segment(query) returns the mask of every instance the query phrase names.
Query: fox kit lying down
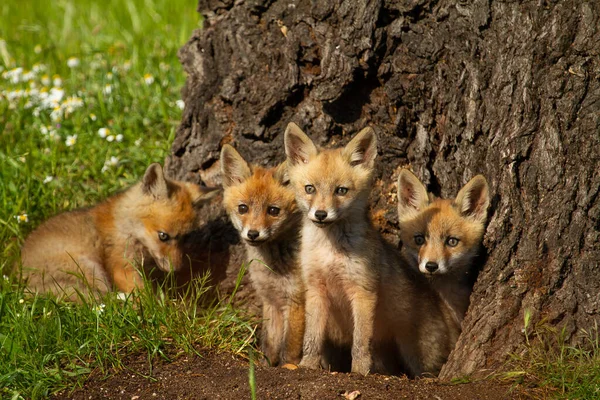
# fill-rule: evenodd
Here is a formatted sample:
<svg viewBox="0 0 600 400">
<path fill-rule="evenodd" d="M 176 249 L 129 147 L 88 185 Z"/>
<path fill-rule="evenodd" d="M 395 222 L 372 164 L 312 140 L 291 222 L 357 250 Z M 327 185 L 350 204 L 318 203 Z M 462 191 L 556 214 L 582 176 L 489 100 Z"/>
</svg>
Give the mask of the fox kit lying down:
<svg viewBox="0 0 600 400">
<path fill-rule="evenodd" d="M 93 207 L 64 213 L 49 219 L 29 235 L 22 248 L 21 255 L 24 276 L 27 280 L 27 286 L 33 291 L 48 292 L 75 300 L 79 298 L 78 293 L 105 293 L 113 288 L 128 293 L 144 284 L 135 264 L 150 268 L 155 266 L 164 271 L 180 269 L 186 262 L 186 256 L 181 249 L 181 244 L 186 235 L 194 229 L 196 224 L 196 206 L 213 197 L 215 189 L 206 189 L 192 183 L 173 181 L 164 177 L 161 166 L 155 162 L 148 167 L 141 182 Z"/>
<path fill-rule="evenodd" d="M 404 252 L 413 268 L 428 277 L 431 285 L 451 308 L 455 319 L 461 323 L 467 310 L 472 287 L 469 275 L 474 260 L 481 246 L 489 202 L 489 191 L 486 179 L 481 175 L 472 178 L 459 192 L 455 199 L 442 199 L 429 197 L 425 187 L 412 172 L 403 168 L 398 179 L 398 211 Z"/>
<path fill-rule="evenodd" d="M 249 270 L 251 281 L 263 305 L 263 321 L 261 344 L 263 352 L 272 365 L 287 363 L 297 364 L 300 360 L 304 330 L 304 288 L 301 276 L 298 257 L 301 214 L 297 210 L 293 193 L 287 184 L 285 163 L 270 169 L 249 165 L 234 148 L 227 144 L 222 147 L 221 158 L 221 166 L 223 175 L 224 197 L 223 204 L 233 224 L 240 234 L 246 245 L 247 257 L 250 262 Z"/>
<path fill-rule="evenodd" d="M 376 154 L 376 136 L 370 128 L 363 129 L 343 148 L 329 150 L 317 149 L 312 140 L 291 122 L 285 132 L 285 146 L 289 164 L 289 173 L 298 205 L 304 213 L 300 257 L 306 289 L 306 329 L 301 367 L 318 368 L 325 353 L 324 344 L 329 341 L 339 346 L 351 346 L 352 371 L 365 374 L 372 370 L 387 373 L 405 372 L 412 376 L 438 372 L 457 339 L 460 328 L 453 320 L 450 311 L 421 275 L 412 271 L 405 260 L 380 235 L 370 222 L 367 205 Z"/>
</svg>

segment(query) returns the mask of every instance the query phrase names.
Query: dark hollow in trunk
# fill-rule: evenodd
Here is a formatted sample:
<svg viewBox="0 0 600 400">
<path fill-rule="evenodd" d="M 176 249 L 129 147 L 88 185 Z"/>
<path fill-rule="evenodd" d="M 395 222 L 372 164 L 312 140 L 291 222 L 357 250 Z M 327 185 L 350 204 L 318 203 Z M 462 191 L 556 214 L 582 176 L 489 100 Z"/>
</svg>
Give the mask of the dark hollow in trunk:
<svg viewBox="0 0 600 400">
<path fill-rule="evenodd" d="M 577 341 L 579 329 L 593 326 L 600 308 L 600 2 L 571 0 L 552 1 L 498 0 L 449 1 L 408 0 L 400 1 L 339 0 L 323 1 L 291 0 L 257 1 L 201 0 L 198 9 L 205 17 L 205 28 L 195 32 L 179 54 L 188 77 L 182 96 L 187 106 L 167 163 L 170 176 L 219 185 L 219 152 L 223 143 L 232 143 L 244 156 L 259 164 L 271 165 L 284 159 L 283 134 L 287 122 L 294 121 L 323 146 L 336 146 L 347 143 L 351 134 L 370 124 L 379 136 L 378 178 L 372 196 L 373 217 L 390 240 L 398 240 L 394 182 L 400 167 L 409 165 L 436 195 L 453 196 L 470 177 L 482 172 L 487 177 L 494 195 L 484 244 L 488 259 L 475 285 L 462 334 L 441 375 L 444 379 L 498 367 L 525 341 L 522 333 L 524 310 L 530 310 L 533 324 L 542 319 L 565 328 L 569 341 Z M 205 214 L 225 235 L 214 239 L 229 244 L 228 277 L 236 274 L 244 254 L 217 201 Z"/>
</svg>

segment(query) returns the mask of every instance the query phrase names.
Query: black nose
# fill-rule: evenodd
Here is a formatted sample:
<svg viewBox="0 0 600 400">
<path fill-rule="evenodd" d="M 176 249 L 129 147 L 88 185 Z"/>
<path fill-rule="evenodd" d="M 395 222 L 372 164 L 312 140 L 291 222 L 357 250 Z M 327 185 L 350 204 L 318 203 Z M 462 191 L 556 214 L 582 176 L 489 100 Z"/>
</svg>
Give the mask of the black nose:
<svg viewBox="0 0 600 400">
<path fill-rule="evenodd" d="M 315 216 L 319 221 L 323 221 L 327 216 L 327 212 L 323 210 L 319 210 L 315 211 Z"/>
<path fill-rule="evenodd" d="M 254 240 L 258 238 L 259 236 L 259 231 L 255 230 L 249 230 L 247 233 L 247 235 L 250 240 Z"/>
<path fill-rule="evenodd" d="M 438 264 L 435 262 L 427 262 L 425 266 L 428 272 L 432 273 L 438 270 Z"/>
</svg>

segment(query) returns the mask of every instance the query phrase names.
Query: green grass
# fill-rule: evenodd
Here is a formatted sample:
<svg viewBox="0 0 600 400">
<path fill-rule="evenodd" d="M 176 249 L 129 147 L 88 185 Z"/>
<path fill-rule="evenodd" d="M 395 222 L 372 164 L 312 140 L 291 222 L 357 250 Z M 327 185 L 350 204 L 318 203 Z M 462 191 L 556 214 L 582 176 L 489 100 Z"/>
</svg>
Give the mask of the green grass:
<svg viewBox="0 0 600 400">
<path fill-rule="evenodd" d="M 508 367 L 509 371 L 503 375 L 504 378 L 525 386 L 538 393 L 540 398 L 583 399 L 600 399 L 600 334 L 597 323 L 590 329 L 579 332 L 582 344 L 576 346 L 568 345 L 565 340 L 566 334 L 565 330 L 553 327 L 542 321 L 534 326 L 530 326 L 530 315 L 525 313 L 524 333 L 526 342 L 519 354 L 513 355 Z"/>
<path fill-rule="evenodd" d="M 62 211 L 92 204 L 137 181 L 151 162 L 162 162 L 168 154 L 182 111 L 178 102 L 185 77 L 177 57 L 177 51 L 201 24 L 195 0 L 28 1 L 7 0 L 0 2 L 0 241 L 2 248 L 0 255 L 0 398 L 43 398 L 62 389 L 76 387 L 93 369 L 107 373 L 113 368 L 121 368 L 124 356 L 145 351 L 150 359 L 191 351 L 201 346 L 240 352 L 252 343 L 254 331 L 247 318 L 229 306 L 218 304 L 201 310 L 193 300 L 185 302 L 146 292 L 122 302 L 113 294 L 96 302 L 76 306 L 44 297 L 26 295 L 13 271 L 19 248 L 27 234 L 48 217 Z M 102 127 L 108 130 L 107 137 L 100 136 Z"/>
</svg>

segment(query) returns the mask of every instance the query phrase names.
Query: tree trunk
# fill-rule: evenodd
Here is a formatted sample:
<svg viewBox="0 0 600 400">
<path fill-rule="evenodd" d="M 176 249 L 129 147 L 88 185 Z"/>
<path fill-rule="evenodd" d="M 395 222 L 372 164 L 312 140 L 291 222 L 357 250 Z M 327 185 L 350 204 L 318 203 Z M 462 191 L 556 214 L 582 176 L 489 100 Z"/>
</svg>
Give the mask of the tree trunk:
<svg viewBox="0 0 600 400">
<path fill-rule="evenodd" d="M 219 151 L 223 143 L 231 143 L 255 163 L 271 165 L 284 159 L 283 132 L 288 122 L 294 121 L 323 146 L 345 145 L 352 134 L 369 124 L 379 135 L 378 178 L 372 196 L 373 216 L 388 238 L 398 241 L 394 182 L 400 167 L 409 165 L 435 195 L 453 196 L 470 177 L 482 172 L 488 179 L 493 196 L 485 242 L 487 261 L 475 285 L 462 334 L 441 375 L 444 379 L 498 367 L 522 344 L 524 311 L 530 310 L 533 323 L 542 320 L 565 327 L 570 342 L 576 342 L 578 329 L 592 327 L 600 308 L 600 66 L 600 2 L 583 0 L 527 1 L 474 0 L 470 1 L 400 0 L 278 0 L 266 1 L 200 0 L 199 10 L 205 17 L 205 28 L 194 33 L 179 55 L 189 77 L 182 95 L 187 106 L 167 164 L 171 176 L 219 184 Z M 234 234 L 228 231 L 232 254 L 229 271 L 239 267 L 241 249 Z M 211 217 L 227 223 L 222 210 L 215 204 Z"/>
</svg>

